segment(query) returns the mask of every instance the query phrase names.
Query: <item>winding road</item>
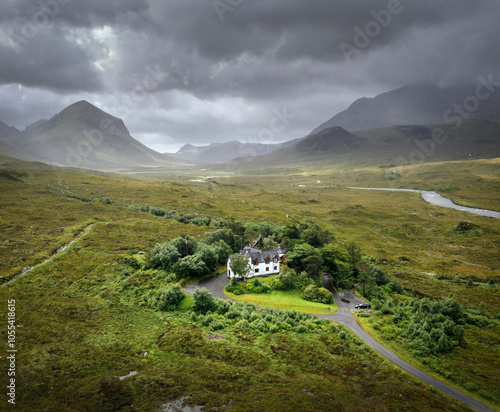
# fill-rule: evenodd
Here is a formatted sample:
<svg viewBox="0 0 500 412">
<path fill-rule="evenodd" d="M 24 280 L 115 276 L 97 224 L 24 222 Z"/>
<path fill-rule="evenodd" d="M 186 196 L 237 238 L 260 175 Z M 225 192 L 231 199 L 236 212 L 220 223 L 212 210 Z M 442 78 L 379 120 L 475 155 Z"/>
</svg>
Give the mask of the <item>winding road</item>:
<svg viewBox="0 0 500 412">
<path fill-rule="evenodd" d="M 395 364 L 408 373 L 414 376 L 418 379 L 451 396 L 468 406 L 480 412 L 495 412 L 495 410 L 480 402 L 464 394 L 440 381 L 435 379 L 404 361 L 379 343 L 369 335 L 360 327 L 351 313 L 348 305 L 341 300 L 341 298 L 333 288 L 327 276 L 323 276 L 323 280 L 324 286 L 331 292 L 338 307 L 338 311 L 331 315 L 314 315 L 321 318 L 328 319 L 341 324 L 345 326 L 355 334 L 363 341 L 385 358 Z M 199 283 L 190 285 L 183 290 L 187 293 L 193 294 L 196 289 L 203 287 L 207 288 L 211 292 L 214 297 L 221 299 L 228 299 L 223 292 L 223 288 L 228 282 L 225 273 L 216 277 L 205 279 Z"/>
</svg>

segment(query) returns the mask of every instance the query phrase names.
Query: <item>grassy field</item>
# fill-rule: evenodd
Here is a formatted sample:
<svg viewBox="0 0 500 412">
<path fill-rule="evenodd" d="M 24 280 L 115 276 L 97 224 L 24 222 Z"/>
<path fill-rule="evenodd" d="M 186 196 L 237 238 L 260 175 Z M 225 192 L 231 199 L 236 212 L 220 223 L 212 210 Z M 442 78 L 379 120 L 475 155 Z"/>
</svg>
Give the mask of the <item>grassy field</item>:
<svg viewBox="0 0 500 412">
<path fill-rule="evenodd" d="M 163 281 L 159 273 L 134 274 L 126 283 L 120 274 L 126 267 L 124 258 L 185 233 L 199 239 L 211 228 L 184 224 L 139 211 L 134 206 L 149 205 L 200 216 L 230 217 L 281 226 L 310 220 L 333 232 L 337 241 L 358 241 L 363 250 L 415 294 L 439 299 L 453 292 L 462 303 L 478 304 L 483 302 L 492 314 L 500 310 L 499 288 L 500 276 L 500 224 L 498 220 L 432 207 L 412 193 L 362 192 L 346 189 L 345 185 L 400 187 L 437 190 L 456 201 L 498 210 L 500 203 L 498 160 L 440 163 L 393 169 L 364 168 L 349 170 L 338 167 L 305 170 L 298 168 L 262 171 L 260 175 L 205 172 L 216 177 L 203 183 L 189 181 L 206 176 L 200 172 L 120 176 L 0 159 L 0 275 L 4 281 L 20 274 L 24 268 L 35 267 L 0 287 L 0 302 L 16 299 L 16 324 L 18 409 L 47 411 L 98 410 L 131 410 L 129 404 L 142 410 L 154 410 L 164 403 L 191 393 L 190 402 L 207 405 L 207 410 L 232 401 L 233 410 L 246 410 L 249 404 L 260 410 L 463 410 L 460 406 L 390 366 L 349 334 L 343 340 L 337 331 L 300 334 L 293 332 L 271 334 L 250 332 L 231 327 L 212 340 L 213 331 L 190 322 L 190 298 L 185 298 L 177 312 L 161 313 L 140 305 L 141 296 L 160 287 Z M 498 356 L 498 329 L 467 338 L 470 347 L 450 353 L 443 361 L 451 382 L 467 368 L 474 372 L 464 375 L 469 383 L 486 387 L 497 384 L 488 377 L 497 373 L 489 356 Z M 454 230 L 462 219 L 478 224 L 479 229 L 466 234 Z M 6 328 L 0 330 L 1 348 L 5 354 Z M 482 369 L 472 368 L 469 362 L 473 353 Z M 134 370 L 139 374 L 121 381 L 114 376 L 123 376 Z M 63 252 L 53 253 L 74 240 Z M 469 278 L 477 282 L 472 286 L 466 285 Z M 497 285 L 484 285 L 492 278 Z M 6 385 L 5 373 L 0 382 Z"/>
<path fill-rule="evenodd" d="M 323 303 L 311 302 L 302 299 L 298 290 L 292 290 L 288 291 L 273 291 L 269 294 L 248 294 L 238 295 L 228 292 L 224 292 L 227 297 L 245 303 L 251 303 L 257 306 L 265 307 L 282 310 L 292 310 L 314 314 L 331 314 L 336 312 L 339 308 L 333 303 L 328 305 Z"/>
</svg>

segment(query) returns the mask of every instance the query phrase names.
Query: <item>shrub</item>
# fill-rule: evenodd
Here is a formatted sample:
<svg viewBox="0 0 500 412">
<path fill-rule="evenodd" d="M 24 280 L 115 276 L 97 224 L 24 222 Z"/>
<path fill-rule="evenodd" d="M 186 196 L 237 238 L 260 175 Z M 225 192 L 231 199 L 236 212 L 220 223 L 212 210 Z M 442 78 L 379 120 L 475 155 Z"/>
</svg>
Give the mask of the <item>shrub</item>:
<svg viewBox="0 0 500 412">
<path fill-rule="evenodd" d="M 333 297 L 331 293 L 327 289 L 323 288 L 319 288 L 315 285 L 308 285 L 304 290 L 301 295 L 302 298 L 306 300 L 323 303 L 327 304 L 333 302 Z"/>
<path fill-rule="evenodd" d="M 225 328 L 225 326 L 221 321 L 215 320 L 210 323 L 210 328 L 214 331 L 220 330 Z"/>
<path fill-rule="evenodd" d="M 339 331 L 338 337 L 343 340 L 345 340 L 347 336 L 346 332 L 342 331 L 340 333 Z"/>
<path fill-rule="evenodd" d="M 156 299 L 156 308 L 163 311 L 166 310 L 175 310 L 184 297 L 185 295 L 181 288 L 179 284 L 176 284 L 162 289 L 158 293 Z"/>
<path fill-rule="evenodd" d="M 213 311 L 217 310 L 217 305 L 212 296 L 210 292 L 205 288 L 200 288 L 195 291 L 193 295 L 193 304 L 195 312 L 204 314 L 209 311 Z"/>
<path fill-rule="evenodd" d="M 248 283 L 246 289 L 251 293 L 259 294 L 264 293 L 271 293 L 272 290 L 270 286 L 266 284 L 261 282 L 259 279 L 256 279 L 251 282 Z"/>
<path fill-rule="evenodd" d="M 277 333 L 279 331 L 279 327 L 276 325 L 271 325 L 269 329 L 269 332 L 272 333 Z"/>
</svg>

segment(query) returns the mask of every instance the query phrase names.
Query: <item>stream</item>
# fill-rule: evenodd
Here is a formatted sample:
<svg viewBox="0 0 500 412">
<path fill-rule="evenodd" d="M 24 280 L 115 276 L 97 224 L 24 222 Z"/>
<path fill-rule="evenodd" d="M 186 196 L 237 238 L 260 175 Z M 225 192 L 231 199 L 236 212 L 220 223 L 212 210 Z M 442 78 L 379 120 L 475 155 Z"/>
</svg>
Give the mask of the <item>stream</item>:
<svg viewBox="0 0 500 412">
<path fill-rule="evenodd" d="M 379 188 L 359 187 L 346 187 L 349 189 L 374 190 L 396 191 L 409 192 L 416 192 L 420 193 L 423 199 L 430 204 L 447 208 L 451 208 L 453 209 L 487 217 L 500 218 L 500 212 L 490 210 L 461 206 L 454 203 L 450 200 L 433 191 L 429 191 L 410 189 Z"/>
</svg>

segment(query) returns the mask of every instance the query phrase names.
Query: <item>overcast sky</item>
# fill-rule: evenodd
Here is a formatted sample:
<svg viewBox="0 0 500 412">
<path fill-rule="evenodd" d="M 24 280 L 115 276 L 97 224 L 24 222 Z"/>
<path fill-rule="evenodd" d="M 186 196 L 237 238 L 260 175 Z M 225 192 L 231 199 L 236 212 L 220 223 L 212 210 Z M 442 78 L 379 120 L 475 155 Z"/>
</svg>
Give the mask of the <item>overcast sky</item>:
<svg viewBox="0 0 500 412">
<path fill-rule="evenodd" d="M 159 151 L 175 151 L 185 143 L 202 144 L 232 140 L 260 142 L 283 141 L 304 136 L 321 123 L 346 108 L 357 98 L 368 97 L 411 83 L 428 82 L 444 86 L 459 83 L 472 83 L 479 75 L 500 74 L 500 1 L 495 0 L 184 0 L 5 0 L 0 2 L 0 120 L 21 129 L 41 118 L 49 118 L 73 102 L 85 99 L 107 112 L 123 119 L 133 137 Z"/>
</svg>

